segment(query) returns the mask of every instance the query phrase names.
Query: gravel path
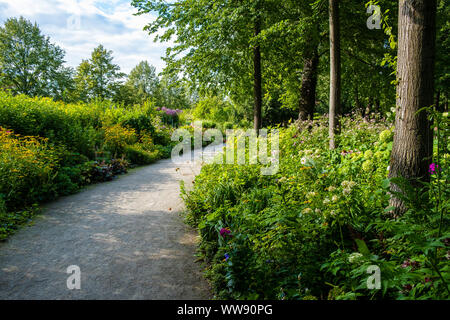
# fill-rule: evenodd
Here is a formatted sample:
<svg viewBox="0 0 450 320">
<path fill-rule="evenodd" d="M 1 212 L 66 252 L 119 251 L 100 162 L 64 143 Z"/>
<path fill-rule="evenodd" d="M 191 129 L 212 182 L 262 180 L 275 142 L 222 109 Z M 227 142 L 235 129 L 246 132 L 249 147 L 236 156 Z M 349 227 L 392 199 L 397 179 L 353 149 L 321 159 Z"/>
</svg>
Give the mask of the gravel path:
<svg viewBox="0 0 450 320">
<path fill-rule="evenodd" d="M 195 262 L 196 232 L 184 224 L 179 214 L 183 209 L 183 203 L 179 196 L 179 181 L 184 180 L 187 186 L 191 185 L 194 176 L 200 172 L 200 161 L 191 162 L 184 165 L 177 165 L 168 160 L 162 160 L 152 165 L 137 169 L 113 181 L 92 186 L 75 195 L 62 198 L 45 206 L 43 215 L 36 218 L 32 226 L 23 228 L 6 242 L 0 244 L 0 299 L 210 299 L 211 295 L 208 286 L 201 273 L 201 266 Z M 81 274 L 81 289 L 69 290 L 66 283 L 69 276 L 66 269 L 72 265 L 80 266 Z"/>
</svg>

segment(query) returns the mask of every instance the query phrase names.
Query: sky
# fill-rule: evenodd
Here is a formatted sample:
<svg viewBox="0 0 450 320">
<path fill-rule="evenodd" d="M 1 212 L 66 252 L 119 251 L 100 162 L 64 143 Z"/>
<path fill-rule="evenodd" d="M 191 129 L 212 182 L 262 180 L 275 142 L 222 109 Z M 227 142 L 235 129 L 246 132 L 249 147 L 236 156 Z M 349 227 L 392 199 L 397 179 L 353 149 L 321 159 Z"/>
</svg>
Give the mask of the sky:
<svg viewBox="0 0 450 320">
<path fill-rule="evenodd" d="M 146 60 L 156 67 L 157 72 L 161 72 L 165 65 L 161 57 L 165 56 L 165 50 L 171 43 L 154 43 L 153 37 L 143 30 L 144 26 L 157 17 L 149 14 L 138 16 L 132 15 L 138 11 L 130 5 L 131 0 L 0 0 L 0 22 L 1 26 L 8 18 L 22 16 L 38 24 L 43 34 L 49 36 L 52 43 L 56 44 L 66 51 L 66 65 L 76 68 L 82 60 L 89 58 L 94 48 L 101 44 L 107 49 L 113 51 L 114 63 L 120 66 L 122 72 L 128 73 L 141 61 Z"/>
</svg>

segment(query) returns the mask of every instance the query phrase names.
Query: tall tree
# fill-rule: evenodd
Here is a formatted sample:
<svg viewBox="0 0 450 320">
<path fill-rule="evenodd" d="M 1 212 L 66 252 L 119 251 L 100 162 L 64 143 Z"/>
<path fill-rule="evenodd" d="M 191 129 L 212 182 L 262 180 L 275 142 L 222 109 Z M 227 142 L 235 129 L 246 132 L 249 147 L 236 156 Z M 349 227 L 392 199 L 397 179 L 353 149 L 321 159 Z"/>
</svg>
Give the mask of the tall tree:
<svg viewBox="0 0 450 320">
<path fill-rule="evenodd" d="M 340 29 L 339 6 L 339 0 L 329 0 L 329 16 L 330 36 L 329 34 L 330 42 L 330 91 L 329 114 L 329 149 L 335 149 L 336 145 L 336 132 L 339 125 L 338 118 L 340 110 L 341 98 L 341 66 L 340 43 Z"/>
<path fill-rule="evenodd" d="M 184 82 L 179 79 L 176 75 L 169 75 L 167 74 L 162 76 L 160 81 L 155 100 L 156 104 L 160 107 L 165 107 L 173 109 L 184 109 L 188 107 L 193 104 L 192 98 L 189 93 L 189 90 Z"/>
<path fill-rule="evenodd" d="M 448 53 L 450 50 L 450 39 L 449 35 L 450 31 L 450 25 L 448 17 L 450 16 L 450 7 L 446 0 L 438 0 L 437 27 L 436 52 L 436 61 L 435 90 L 436 92 L 435 105 L 438 111 L 445 111 L 445 103 L 444 99 L 449 96 L 450 86 L 450 56 Z"/>
<path fill-rule="evenodd" d="M 32 96 L 51 96 L 58 99 L 62 97 L 62 93 L 71 87 L 72 69 L 63 67 L 65 53 L 61 48 L 51 43 L 49 38 L 41 34 L 38 25 L 31 22 L 22 17 L 18 18 L 11 18 L 6 21 L 3 27 L 0 27 L 0 82 L 3 87 L 11 89 L 13 93 L 20 94 L 26 94 Z"/>
<path fill-rule="evenodd" d="M 319 55 L 317 47 L 312 50 L 312 51 L 310 56 L 304 59 L 304 64 L 302 76 L 301 86 L 301 90 L 299 104 L 299 119 L 302 120 L 313 119 L 314 112 L 315 108 L 316 98 L 316 91 L 318 72 L 319 59 Z"/>
<path fill-rule="evenodd" d="M 414 186 L 419 186 L 418 180 L 426 181 L 429 179 L 428 168 L 432 154 L 432 133 L 426 112 L 418 110 L 433 105 L 434 87 L 434 77 L 436 26 L 436 17 L 437 5 L 436 0 L 399 0 L 399 24 L 398 47 L 397 78 L 398 82 L 397 93 L 397 104 L 394 141 L 391 158 L 390 169 L 390 177 L 403 177 L 409 180 Z M 405 210 L 403 202 L 397 198 L 393 197 L 390 204 L 396 208 L 397 213 L 401 213 Z M 402 191 L 395 183 L 392 187 L 396 191 Z"/>
<path fill-rule="evenodd" d="M 160 81 L 156 73 L 155 67 L 150 65 L 147 61 L 141 61 L 137 66 L 133 68 L 128 77 L 126 84 L 128 86 L 132 89 L 137 100 L 136 102 L 142 102 L 157 94 L 159 87 Z"/>
<path fill-rule="evenodd" d="M 94 49 L 89 60 L 83 60 L 77 69 L 75 80 L 80 99 L 85 100 L 89 100 L 97 98 L 104 99 L 108 99 L 113 98 L 115 93 L 118 88 L 119 80 L 125 75 L 120 72 L 120 67 L 113 63 L 112 51 L 107 50 L 101 44 L 98 47 Z"/>
<path fill-rule="evenodd" d="M 323 5 L 322 1 L 311 0 L 303 1 L 291 0 L 279 1 L 265 0 L 264 5 L 264 27 L 258 38 L 263 47 L 264 58 L 262 62 L 264 84 L 265 106 L 271 105 L 271 118 L 276 113 L 288 115 L 297 113 L 300 118 L 312 117 L 314 112 L 316 99 L 315 90 L 319 65 L 317 53 L 324 39 L 328 40 L 328 34 L 322 31 L 328 28 L 324 23 L 328 14 L 327 6 Z M 283 108 L 275 107 L 282 104 Z"/>
<path fill-rule="evenodd" d="M 139 9 L 140 14 L 156 12 L 159 17 L 145 28 L 154 35 L 161 30 L 165 32 L 161 35 L 157 35 L 154 40 L 168 41 L 175 35 L 177 39 L 174 45 L 167 50 L 166 58 L 167 66 L 164 73 L 176 73 L 183 74 L 186 79 L 199 89 L 200 93 L 209 92 L 226 94 L 234 99 L 237 95 L 242 102 L 247 97 L 253 97 L 257 121 L 256 126 L 260 126 L 261 119 L 259 112 L 262 99 L 262 86 L 259 80 L 262 75 L 260 55 L 263 49 L 258 36 L 263 28 L 264 20 L 265 1 L 261 0 L 256 1 L 246 0 L 241 1 L 215 0 L 178 0 L 170 3 L 162 0 L 133 0 L 132 5 Z"/>
</svg>

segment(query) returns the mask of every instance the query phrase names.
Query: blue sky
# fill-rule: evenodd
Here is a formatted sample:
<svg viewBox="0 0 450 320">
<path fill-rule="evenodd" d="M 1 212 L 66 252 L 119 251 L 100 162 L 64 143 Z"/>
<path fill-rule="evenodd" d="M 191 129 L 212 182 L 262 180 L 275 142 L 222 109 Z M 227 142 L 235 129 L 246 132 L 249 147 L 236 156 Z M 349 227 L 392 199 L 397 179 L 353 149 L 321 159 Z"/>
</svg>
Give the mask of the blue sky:
<svg viewBox="0 0 450 320">
<path fill-rule="evenodd" d="M 66 65 L 74 67 L 78 66 L 82 59 L 89 58 L 90 54 L 95 47 L 102 43 L 106 49 L 113 50 L 114 62 L 120 66 L 122 71 L 128 73 L 135 65 L 144 60 L 155 66 L 158 72 L 162 71 L 165 64 L 161 57 L 165 55 L 165 50 L 169 44 L 153 43 L 153 36 L 149 36 L 142 28 L 156 17 L 148 14 L 141 16 L 133 16 L 138 11 L 130 5 L 131 0 L 0 0 L 0 21 L 2 25 L 7 18 L 23 16 L 33 22 L 37 22 L 43 34 L 49 36 L 52 42 L 58 45 L 66 51 Z"/>
</svg>

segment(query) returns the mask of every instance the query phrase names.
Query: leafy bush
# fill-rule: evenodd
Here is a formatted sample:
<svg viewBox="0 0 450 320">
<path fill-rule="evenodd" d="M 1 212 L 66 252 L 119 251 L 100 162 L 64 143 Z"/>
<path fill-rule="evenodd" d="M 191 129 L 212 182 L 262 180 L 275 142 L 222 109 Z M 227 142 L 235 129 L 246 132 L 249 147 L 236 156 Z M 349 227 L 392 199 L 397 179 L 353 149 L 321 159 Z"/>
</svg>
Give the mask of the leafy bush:
<svg viewBox="0 0 450 320">
<path fill-rule="evenodd" d="M 134 129 L 125 128 L 118 124 L 110 127 L 104 128 L 105 135 L 104 139 L 105 141 L 105 145 L 106 149 L 110 151 L 115 155 L 122 154 L 126 146 L 133 144 L 137 141 L 136 133 Z"/>
<path fill-rule="evenodd" d="M 123 174 L 127 173 L 129 165 L 128 161 L 122 158 L 123 159 L 113 159 L 110 164 L 112 168 L 114 176 L 115 175 Z"/>
<path fill-rule="evenodd" d="M 366 121 L 353 118 L 343 118 L 339 150 L 329 151 L 327 119 L 323 118 L 313 121 L 300 122 L 280 131 L 280 170 L 275 176 L 264 176 L 260 174 L 261 165 L 205 165 L 197 178 L 192 191 L 181 190 L 187 209 L 187 221 L 199 228 L 201 239 L 199 249 L 205 261 L 209 263 L 207 274 L 219 298 L 256 299 L 449 299 L 448 286 L 450 275 L 448 266 L 450 234 L 447 217 L 442 213 L 449 204 L 447 181 L 449 176 L 448 163 L 449 156 L 447 142 L 434 155 L 440 169 L 433 174 L 431 183 L 425 191 L 406 188 L 410 191 L 402 196 L 409 209 L 404 216 L 396 218 L 389 215 L 390 181 L 387 177 L 393 132 L 384 122 Z M 371 290 L 367 288 L 368 268 L 373 264 L 381 269 L 382 290 Z M 440 132 L 448 132 L 448 123 L 442 120 Z M 447 141 L 448 137 L 441 136 L 440 141 Z"/>
<path fill-rule="evenodd" d="M 5 240 L 8 236 L 12 234 L 22 225 L 29 223 L 33 217 L 41 211 L 37 205 L 33 205 L 26 209 L 14 212 L 7 212 L 4 208 L 0 207 L 0 241 Z M 1 206 L 1 199 L 0 204 Z"/>
<path fill-rule="evenodd" d="M 37 136 L 46 138 L 54 144 L 64 145 L 70 150 L 78 152 L 90 157 L 92 157 L 94 152 L 95 146 L 98 142 L 99 136 L 93 125 L 98 121 L 98 115 L 94 114 L 96 110 L 90 110 L 79 105 L 71 105 L 67 107 L 63 103 L 55 102 L 47 98 L 32 98 L 22 95 L 14 97 L 4 92 L 0 92 L 0 126 L 8 128 L 19 134 L 27 136 Z"/>
<path fill-rule="evenodd" d="M 46 98 L 30 98 L 24 95 L 13 96 L 9 93 L 0 90 L 0 215 L 4 225 L 0 225 L 0 238 L 4 238 L 16 229 L 17 225 L 28 219 L 35 210 L 30 209 L 33 204 L 52 199 L 60 195 L 68 195 L 74 193 L 87 184 L 111 180 L 116 175 L 126 172 L 130 161 L 136 164 L 149 164 L 164 156 L 169 156 L 173 144 L 170 140 L 172 129 L 162 124 L 152 103 L 145 103 L 141 106 L 126 108 L 114 105 L 107 101 L 95 101 L 91 103 L 66 104 Z M 155 147 L 154 142 L 161 144 Z M 128 158 L 117 158 L 124 155 Z"/>
<path fill-rule="evenodd" d="M 135 145 L 126 146 L 125 148 L 125 152 L 127 159 L 129 159 L 132 163 L 140 165 L 149 164 L 153 163 L 157 160 L 159 159 L 159 151 L 157 150 L 153 151 L 153 152 L 145 150 L 145 148 L 141 145 L 143 144 L 133 144 Z"/>
<path fill-rule="evenodd" d="M 155 127 L 153 123 L 155 115 L 153 114 L 151 106 L 144 106 L 144 108 L 140 109 L 131 110 L 123 115 L 120 119 L 121 126 L 131 128 L 135 130 L 137 134 L 141 134 L 144 131 L 151 135 L 156 131 Z"/>
<path fill-rule="evenodd" d="M 25 204 L 30 204 L 36 201 L 49 199 L 54 191 L 52 184 L 55 172 L 55 168 L 57 161 L 57 154 L 48 144 L 47 139 L 28 136 L 20 136 L 15 134 L 11 131 L 0 127 L 0 195 L 2 195 L 8 209 L 20 207 Z"/>
</svg>

